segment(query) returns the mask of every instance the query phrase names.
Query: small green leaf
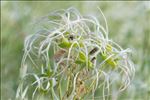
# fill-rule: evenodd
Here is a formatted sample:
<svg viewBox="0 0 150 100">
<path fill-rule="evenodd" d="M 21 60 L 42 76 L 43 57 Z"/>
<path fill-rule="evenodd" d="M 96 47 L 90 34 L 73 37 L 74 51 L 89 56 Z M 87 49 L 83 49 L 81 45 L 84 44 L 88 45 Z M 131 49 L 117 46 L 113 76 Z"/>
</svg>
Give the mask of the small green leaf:
<svg viewBox="0 0 150 100">
<path fill-rule="evenodd" d="M 76 60 L 75 63 L 77 64 L 81 64 L 86 63 L 82 60 Z"/>
<path fill-rule="evenodd" d="M 66 38 L 63 38 L 62 42 L 58 45 L 62 48 L 68 48 L 72 45 L 71 44 Z"/>
<path fill-rule="evenodd" d="M 84 46 L 83 43 L 79 43 L 80 47 L 83 47 Z"/>
<path fill-rule="evenodd" d="M 63 33 L 66 35 L 67 35 L 71 34 L 68 32 Z"/>
<path fill-rule="evenodd" d="M 113 67 L 116 67 L 117 63 L 116 61 L 115 61 L 111 58 L 106 61 L 106 62 Z"/>
<path fill-rule="evenodd" d="M 103 60 L 107 59 L 106 62 L 108 64 L 112 66 L 113 68 L 117 66 L 117 61 L 115 59 L 114 61 L 112 57 L 111 57 L 108 59 L 107 60 L 108 55 L 104 54 L 100 54 L 100 56 L 101 56 Z"/>
<path fill-rule="evenodd" d="M 106 49 L 108 52 L 112 52 L 112 46 L 109 44 L 107 44 L 106 47 Z"/>
<path fill-rule="evenodd" d="M 80 65 L 83 66 L 81 67 L 86 66 L 86 58 L 87 60 L 86 56 L 83 52 L 79 52 L 79 56 L 78 60 L 75 61 L 75 63 Z M 93 68 L 93 64 L 89 59 L 88 61 L 87 65 L 88 63 L 87 67 L 89 68 Z"/>
<path fill-rule="evenodd" d="M 86 61 L 86 56 L 83 52 L 79 52 L 79 58 L 84 61 Z"/>
<path fill-rule="evenodd" d="M 89 59 L 88 61 L 88 66 L 89 68 L 93 68 L 93 64 Z"/>
</svg>

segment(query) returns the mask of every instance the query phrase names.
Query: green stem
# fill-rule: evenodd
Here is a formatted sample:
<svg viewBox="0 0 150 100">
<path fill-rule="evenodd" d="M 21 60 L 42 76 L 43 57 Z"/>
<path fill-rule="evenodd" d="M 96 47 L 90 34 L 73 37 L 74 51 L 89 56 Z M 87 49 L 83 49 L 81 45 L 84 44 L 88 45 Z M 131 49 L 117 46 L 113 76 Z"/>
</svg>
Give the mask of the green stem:
<svg viewBox="0 0 150 100">
<path fill-rule="evenodd" d="M 59 96 L 60 100 L 62 100 L 62 91 L 61 93 L 62 89 L 61 91 L 61 85 L 59 81 Z"/>
<path fill-rule="evenodd" d="M 50 99 L 54 100 L 53 90 L 52 86 L 50 90 L 51 92 L 51 96 L 52 98 Z"/>
</svg>

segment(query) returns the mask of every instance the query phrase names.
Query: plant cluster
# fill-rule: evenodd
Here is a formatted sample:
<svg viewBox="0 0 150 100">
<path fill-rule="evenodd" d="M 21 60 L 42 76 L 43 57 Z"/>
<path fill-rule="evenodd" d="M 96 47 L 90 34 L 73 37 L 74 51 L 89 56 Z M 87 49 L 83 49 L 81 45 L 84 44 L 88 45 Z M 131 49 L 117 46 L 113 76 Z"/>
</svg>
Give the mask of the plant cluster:
<svg viewBox="0 0 150 100">
<path fill-rule="evenodd" d="M 21 71 L 21 80 L 20 84 L 18 88 L 16 97 L 22 99 L 27 98 L 27 93 L 31 99 L 35 99 L 39 94 L 46 95 L 53 100 L 72 100 L 93 99 L 97 98 L 108 99 L 114 86 L 116 86 L 118 92 L 125 90 L 128 86 L 134 74 L 134 66 L 132 62 L 129 57 L 130 49 L 124 49 L 115 42 L 108 38 L 108 33 L 109 33 L 106 19 L 104 15 L 100 9 L 99 9 L 104 19 L 105 23 L 105 28 L 101 25 L 97 18 L 93 16 L 83 16 L 74 8 L 69 8 L 66 10 L 61 10 L 55 11 L 44 17 L 38 22 L 39 23 L 34 24 L 40 26 L 38 32 L 27 37 L 25 41 L 24 48 L 24 55 L 22 60 Z"/>
</svg>

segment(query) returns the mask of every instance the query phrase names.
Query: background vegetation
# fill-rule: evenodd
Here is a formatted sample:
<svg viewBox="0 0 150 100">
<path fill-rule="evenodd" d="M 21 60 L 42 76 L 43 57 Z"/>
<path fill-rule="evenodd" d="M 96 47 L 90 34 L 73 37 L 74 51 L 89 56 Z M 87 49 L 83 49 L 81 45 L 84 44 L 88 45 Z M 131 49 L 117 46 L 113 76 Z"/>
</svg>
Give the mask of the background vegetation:
<svg viewBox="0 0 150 100">
<path fill-rule="evenodd" d="M 33 34 L 34 30 L 31 29 L 33 28 L 32 24 L 34 21 L 46 15 L 50 12 L 54 10 L 61 9 L 65 9 L 72 6 L 78 9 L 81 13 L 86 15 L 93 14 L 98 17 L 101 18 L 97 9 L 97 7 L 100 7 L 104 13 L 106 17 L 108 22 L 109 32 L 109 37 L 119 44 L 124 48 L 131 47 L 133 50 L 132 58 L 135 64 L 136 73 L 133 81 L 129 88 L 124 91 L 121 95 L 116 95 L 118 100 L 150 100 L 150 73 L 149 75 L 150 69 L 150 2 L 122 2 L 118 1 L 110 2 L 99 2 L 81 1 L 83 2 L 75 1 L 65 1 L 59 2 L 61 1 L 50 2 L 46 1 L 40 2 L 30 2 L 22 1 L 18 2 L 16 1 L 10 2 L 2 1 L 1 4 L 1 62 L 1 92 L 2 90 L 1 96 L 2 100 L 14 100 L 16 90 L 18 85 L 19 79 L 19 70 L 22 57 L 23 53 L 23 45 L 25 37 L 29 34 Z M 99 20 L 103 23 L 103 20 Z"/>
</svg>

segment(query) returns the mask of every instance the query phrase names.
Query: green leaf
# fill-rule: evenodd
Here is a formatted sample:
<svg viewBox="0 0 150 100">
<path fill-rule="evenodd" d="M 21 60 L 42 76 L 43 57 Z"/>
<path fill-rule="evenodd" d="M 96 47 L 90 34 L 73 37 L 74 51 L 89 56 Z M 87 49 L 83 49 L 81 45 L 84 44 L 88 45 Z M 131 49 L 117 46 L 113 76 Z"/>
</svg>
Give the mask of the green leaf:
<svg viewBox="0 0 150 100">
<path fill-rule="evenodd" d="M 77 64 L 81 64 L 86 63 L 82 60 L 76 60 L 75 63 Z"/>
<path fill-rule="evenodd" d="M 108 59 L 107 60 L 108 55 L 104 54 L 100 54 L 100 55 L 103 60 L 107 59 L 106 62 L 106 63 L 110 65 L 114 68 L 117 66 L 117 61 L 115 60 L 111 57 Z"/>
<path fill-rule="evenodd" d="M 106 47 L 106 49 L 108 52 L 112 52 L 112 46 L 109 44 L 107 44 Z"/>
<path fill-rule="evenodd" d="M 66 38 L 63 38 L 62 42 L 58 45 L 62 48 L 70 48 L 71 44 Z"/>
<path fill-rule="evenodd" d="M 75 63 L 80 65 L 83 66 L 81 67 L 86 66 L 86 59 L 87 59 L 85 54 L 83 52 L 79 52 L 79 56 L 78 60 L 75 61 Z M 93 68 L 93 64 L 89 59 L 87 64 L 89 65 L 87 65 L 88 67 L 89 68 Z"/>
<path fill-rule="evenodd" d="M 79 52 L 79 59 L 84 60 L 82 61 L 86 61 L 86 56 L 83 52 Z"/>
<path fill-rule="evenodd" d="M 116 67 L 117 66 L 117 62 L 115 61 L 111 58 L 106 61 L 106 62 L 113 67 Z"/>
<path fill-rule="evenodd" d="M 67 35 L 71 34 L 68 32 L 63 33 L 66 35 Z"/>
<path fill-rule="evenodd" d="M 88 66 L 89 68 L 93 68 L 93 64 L 89 59 L 88 61 Z"/>
<path fill-rule="evenodd" d="M 84 46 L 82 42 L 79 43 L 80 47 L 83 47 Z"/>
</svg>

